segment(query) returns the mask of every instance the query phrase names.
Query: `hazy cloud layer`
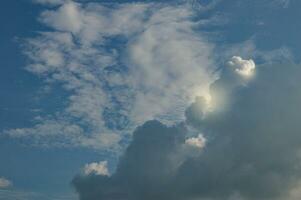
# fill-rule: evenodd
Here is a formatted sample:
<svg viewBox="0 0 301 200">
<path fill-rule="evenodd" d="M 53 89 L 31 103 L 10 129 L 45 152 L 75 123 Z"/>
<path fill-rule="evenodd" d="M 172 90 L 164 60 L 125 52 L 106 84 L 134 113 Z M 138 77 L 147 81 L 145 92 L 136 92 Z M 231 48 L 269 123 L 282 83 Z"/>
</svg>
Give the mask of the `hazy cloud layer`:
<svg viewBox="0 0 301 200">
<path fill-rule="evenodd" d="M 228 94 L 232 100 L 227 109 L 207 113 L 205 118 L 200 111 L 198 116 L 195 112 L 194 118 L 187 118 L 187 123 L 194 126 L 197 130 L 202 132 L 207 140 L 206 146 L 198 152 L 187 149 L 185 142 L 191 133 L 191 129 L 187 129 L 185 124 L 180 124 L 172 127 L 168 127 L 156 121 L 149 121 L 135 131 L 133 141 L 121 158 L 116 171 L 112 176 L 77 176 L 73 182 L 82 200 L 92 200 L 97 199 L 112 200 L 123 199 L 134 200 L 143 199 L 147 200 L 174 199 L 185 200 L 189 199 L 216 200 L 281 200 L 285 199 L 294 200 L 300 196 L 301 164 L 300 155 L 301 145 L 300 124 L 301 112 L 300 108 L 301 96 L 301 90 L 299 86 L 299 78 L 301 74 L 300 66 L 288 64 L 286 65 L 258 66 L 256 76 L 245 85 L 229 86 L 237 74 L 225 71 L 219 80 L 214 83 L 211 88 L 211 93 L 218 93 L 219 91 L 231 89 Z M 189 114 L 190 108 L 185 114 Z M 202 97 L 196 100 L 201 101 Z M 213 95 L 213 99 L 218 97 Z"/>
</svg>

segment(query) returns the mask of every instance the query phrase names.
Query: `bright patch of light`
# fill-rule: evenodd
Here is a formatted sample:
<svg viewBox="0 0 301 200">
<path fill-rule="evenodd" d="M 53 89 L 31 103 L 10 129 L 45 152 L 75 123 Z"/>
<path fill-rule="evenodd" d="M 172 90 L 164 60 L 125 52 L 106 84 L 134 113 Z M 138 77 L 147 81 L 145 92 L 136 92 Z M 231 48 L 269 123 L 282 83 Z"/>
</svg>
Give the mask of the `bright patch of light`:
<svg viewBox="0 0 301 200">
<path fill-rule="evenodd" d="M 209 93 L 203 96 L 205 104 L 204 107 L 204 113 L 213 111 L 214 107 L 214 102 L 212 97 Z"/>
<path fill-rule="evenodd" d="M 212 103 L 212 96 L 209 94 L 205 94 L 203 97 L 205 101 L 205 102 L 209 107 Z"/>
</svg>

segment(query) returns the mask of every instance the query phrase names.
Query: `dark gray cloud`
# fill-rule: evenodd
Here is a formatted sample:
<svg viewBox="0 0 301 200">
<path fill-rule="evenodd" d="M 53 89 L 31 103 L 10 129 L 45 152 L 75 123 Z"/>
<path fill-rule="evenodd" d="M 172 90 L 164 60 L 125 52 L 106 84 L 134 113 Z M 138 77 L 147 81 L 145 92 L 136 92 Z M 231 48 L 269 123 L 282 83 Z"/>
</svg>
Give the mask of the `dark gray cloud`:
<svg viewBox="0 0 301 200">
<path fill-rule="evenodd" d="M 208 200 L 267 200 L 298 199 L 292 191 L 299 186 L 301 178 L 301 122 L 301 89 L 300 85 L 301 67 L 293 64 L 275 66 L 259 66 L 255 78 L 244 84 L 237 84 L 239 80 L 226 71 L 212 87 L 213 98 L 228 99 L 229 104 L 223 104 L 224 109 L 214 112 L 204 114 L 198 105 L 203 105 L 201 97 L 186 111 L 187 122 L 172 127 L 168 127 L 156 121 L 149 121 L 135 131 L 132 143 L 121 158 L 116 171 L 112 176 L 103 176 L 91 175 L 87 176 L 79 175 L 74 178 L 73 183 L 82 200 L 164 200 L 168 199 L 181 200 L 197 199 Z M 204 134 L 208 141 L 204 149 L 191 151 L 185 147 L 185 139 L 189 134 L 187 124 L 191 125 Z M 226 90 L 221 96 L 213 94 L 219 94 Z"/>
<path fill-rule="evenodd" d="M 133 136 L 133 140 L 123 156 L 121 158 L 116 173 L 111 176 L 112 177 L 91 175 L 89 176 L 79 176 L 74 179 L 73 183 L 80 195 L 81 199 L 137 199 L 151 199 L 167 195 L 165 190 L 171 183 L 171 181 L 175 175 L 179 166 L 182 162 L 180 150 L 185 141 L 185 134 L 186 130 L 184 126 L 180 125 L 173 127 L 167 127 L 157 121 L 149 121 L 135 131 Z"/>
</svg>

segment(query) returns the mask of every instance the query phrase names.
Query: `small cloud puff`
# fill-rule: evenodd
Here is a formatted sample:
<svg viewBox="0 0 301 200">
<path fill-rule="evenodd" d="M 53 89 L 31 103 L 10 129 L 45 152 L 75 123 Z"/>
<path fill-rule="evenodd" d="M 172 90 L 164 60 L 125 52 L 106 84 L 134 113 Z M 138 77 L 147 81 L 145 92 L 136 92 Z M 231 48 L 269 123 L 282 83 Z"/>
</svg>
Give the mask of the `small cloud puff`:
<svg viewBox="0 0 301 200">
<path fill-rule="evenodd" d="M 12 186 L 12 182 L 11 181 L 6 179 L 7 178 L 0 177 L 0 189 L 7 188 L 11 186 Z"/>
<path fill-rule="evenodd" d="M 200 134 L 196 137 L 192 137 L 185 140 L 185 144 L 186 144 L 192 147 L 199 148 L 201 149 L 205 147 L 206 143 L 206 138 L 201 134 Z"/>
<path fill-rule="evenodd" d="M 246 60 L 245 60 L 238 56 L 233 56 L 228 63 L 229 66 L 234 68 L 236 73 L 237 72 L 240 75 L 244 77 L 248 77 L 252 75 L 254 73 L 255 69 L 256 66 L 254 61 L 252 59 Z"/>
<path fill-rule="evenodd" d="M 109 175 L 109 171 L 107 167 L 107 161 L 102 161 L 98 163 L 95 162 L 88 164 L 85 165 L 84 170 L 84 174 L 87 175 L 93 174 L 98 175 L 104 175 L 108 176 Z"/>
</svg>

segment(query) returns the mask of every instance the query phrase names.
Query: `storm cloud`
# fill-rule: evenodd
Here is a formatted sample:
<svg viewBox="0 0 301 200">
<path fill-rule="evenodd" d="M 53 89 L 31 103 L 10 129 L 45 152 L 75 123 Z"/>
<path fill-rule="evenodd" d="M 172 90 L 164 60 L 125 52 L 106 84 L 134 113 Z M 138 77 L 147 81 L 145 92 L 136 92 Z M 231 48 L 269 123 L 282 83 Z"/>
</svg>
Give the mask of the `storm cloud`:
<svg viewBox="0 0 301 200">
<path fill-rule="evenodd" d="M 223 109 L 204 114 L 202 112 L 191 114 L 196 105 L 202 105 L 202 98 L 198 98 L 186 111 L 187 121 L 174 126 L 169 127 L 157 121 L 149 121 L 135 130 L 132 142 L 120 160 L 115 173 L 110 176 L 95 175 L 79 175 L 74 178 L 73 183 L 82 200 L 115 200 L 119 199 L 134 200 L 162 200 L 171 199 L 180 200 L 197 199 L 236 200 L 297 199 L 301 176 L 300 154 L 301 128 L 301 91 L 299 78 L 301 74 L 300 66 L 292 64 L 281 64 L 270 66 L 259 66 L 253 80 L 245 84 L 234 84 L 229 72 L 225 71 L 219 80 L 214 83 L 211 87 L 212 98 L 223 98 L 215 94 L 224 90 L 230 103 Z M 206 139 L 206 146 L 200 149 L 189 146 L 184 142 L 191 136 L 192 132 L 202 133 Z"/>
</svg>

